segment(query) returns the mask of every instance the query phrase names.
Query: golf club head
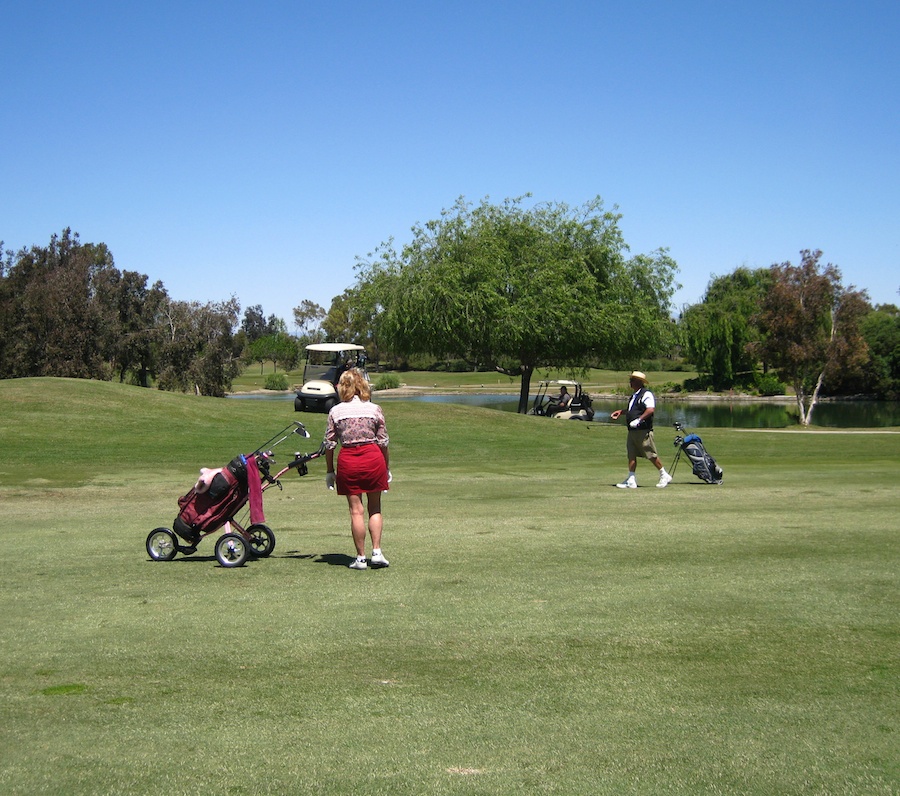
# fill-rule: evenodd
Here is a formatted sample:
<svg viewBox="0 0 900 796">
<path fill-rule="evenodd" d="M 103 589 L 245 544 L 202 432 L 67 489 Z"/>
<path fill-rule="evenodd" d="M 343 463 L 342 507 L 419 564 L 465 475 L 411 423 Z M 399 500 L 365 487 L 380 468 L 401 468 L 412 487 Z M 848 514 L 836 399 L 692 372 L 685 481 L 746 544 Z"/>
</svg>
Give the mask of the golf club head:
<svg viewBox="0 0 900 796">
<path fill-rule="evenodd" d="M 296 427 L 293 433 L 297 434 L 305 438 L 309 438 L 311 436 L 310 434 L 302 423 L 298 421 L 293 421 Z"/>
</svg>

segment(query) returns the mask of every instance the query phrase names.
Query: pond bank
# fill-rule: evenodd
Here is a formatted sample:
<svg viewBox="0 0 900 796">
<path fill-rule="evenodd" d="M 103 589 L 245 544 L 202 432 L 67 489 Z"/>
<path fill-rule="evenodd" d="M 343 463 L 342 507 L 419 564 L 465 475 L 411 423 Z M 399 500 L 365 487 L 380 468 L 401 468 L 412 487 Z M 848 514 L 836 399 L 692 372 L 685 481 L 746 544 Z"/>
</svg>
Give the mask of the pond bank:
<svg viewBox="0 0 900 796">
<path fill-rule="evenodd" d="M 656 425 L 661 428 L 680 422 L 687 427 L 775 428 L 796 427 L 798 423 L 794 398 L 787 396 L 765 397 L 699 394 L 664 395 L 657 400 Z M 518 407 L 518 393 L 508 390 L 423 388 L 407 386 L 373 393 L 373 401 L 387 405 L 396 401 L 410 401 L 430 404 L 436 408 L 443 404 L 453 404 L 515 412 Z M 812 426 L 839 428 L 900 428 L 900 403 L 853 400 L 826 400 L 816 405 Z M 623 407 L 627 400 L 625 395 L 591 393 L 594 411 L 594 424 L 611 424 L 610 413 Z M 236 399 L 293 402 L 294 392 L 256 391 L 252 393 L 232 394 L 229 398 Z"/>
<path fill-rule="evenodd" d="M 373 396 L 397 398 L 403 397 L 440 396 L 447 397 L 458 396 L 507 396 L 512 399 L 517 399 L 519 394 L 518 389 L 479 386 L 439 387 L 431 387 L 420 385 L 401 385 L 400 387 L 373 391 Z M 680 392 L 678 393 L 654 393 L 658 401 L 713 402 L 749 402 L 783 404 L 793 405 L 797 399 L 792 395 L 762 396 L 740 393 Z M 252 390 L 228 392 L 225 397 L 257 396 L 288 397 L 297 394 L 295 389 L 283 391 L 258 389 Z M 869 402 L 878 403 L 877 399 L 866 396 L 829 396 L 818 399 L 818 403 Z M 586 389 L 592 400 L 610 401 L 627 399 L 630 394 L 611 392 L 597 392 Z"/>
<path fill-rule="evenodd" d="M 418 386 L 400 386 L 402 387 L 382 390 L 373 393 L 373 395 L 397 397 L 428 395 L 442 395 L 446 396 L 461 395 L 504 395 L 517 398 L 520 391 L 501 388 L 466 387 L 452 388 L 433 388 Z M 718 401 L 726 402 L 735 401 L 751 401 L 781 403 L 793 403 L 796 399 L 791 396 L 756 396 L 744 394 L 713 394 L 705 392 L 683 392 L 681 393 L 654 393 L 657 400 Z M 597 392 L 586 389 L 592 400 L 612 400 L 627 399 L 631 393 Z"/>
</svg>

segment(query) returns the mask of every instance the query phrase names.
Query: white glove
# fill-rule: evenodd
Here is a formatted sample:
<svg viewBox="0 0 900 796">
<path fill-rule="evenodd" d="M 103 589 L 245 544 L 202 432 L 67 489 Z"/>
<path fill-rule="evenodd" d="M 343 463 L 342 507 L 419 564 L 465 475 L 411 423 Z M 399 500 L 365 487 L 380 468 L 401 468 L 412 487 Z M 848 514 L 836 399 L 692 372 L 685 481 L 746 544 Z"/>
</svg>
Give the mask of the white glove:
<svg viewBox="0 0 900 796">
<path fill-rule="evenodd" d="M 640 423 L 640 418 L 637 418 L 629 423 L 629 426 L 633 429 L 635 429 L 639 427 Z"/>
<path fill-rule="evenodd" d="M 326 485 L 329 490 L 333 490 L 335 487 L 336 476 L 334 472 L 326 473 L 325 480 Z"/>
</svg>

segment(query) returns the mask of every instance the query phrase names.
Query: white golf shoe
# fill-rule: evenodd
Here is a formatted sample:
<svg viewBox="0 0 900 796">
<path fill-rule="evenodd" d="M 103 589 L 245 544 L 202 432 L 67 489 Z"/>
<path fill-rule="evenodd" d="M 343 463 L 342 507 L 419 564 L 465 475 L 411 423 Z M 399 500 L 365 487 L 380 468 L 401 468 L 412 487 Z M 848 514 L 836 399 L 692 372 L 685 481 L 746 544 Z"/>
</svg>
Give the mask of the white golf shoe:
<svg viewBox="0 0 900 796">
<path fill-rule="evenodd" d="M 661 473 L 660 478 L 657 484 L 656 483 L 657 488 L 665 488 L 672 480 L 672 476 L 667 473 Z"/>
<path fill-rule="evenodd" d="M 636 479 L 633 477 L 629 477 L 622 482 L 616 484 L 616 487 L 623 489 L 636 489 L 637 487 Z"/>
</svg>

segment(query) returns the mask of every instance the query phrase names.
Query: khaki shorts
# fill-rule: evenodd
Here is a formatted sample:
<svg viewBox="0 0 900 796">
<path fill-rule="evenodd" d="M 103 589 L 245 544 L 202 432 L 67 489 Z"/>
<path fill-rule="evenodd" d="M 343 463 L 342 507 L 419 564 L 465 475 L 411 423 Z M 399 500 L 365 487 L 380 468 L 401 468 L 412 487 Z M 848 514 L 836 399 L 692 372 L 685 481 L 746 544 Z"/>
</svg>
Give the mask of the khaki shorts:
<svg viewBox="0 0 900 796">
<path fill-rule="evenodd" d="M 627 455 L 629 460 L 643 457 L 652 460 L 659 458 L 655 445 L 652 431 L 647 431 L 639 429 L 629 429 L 627 439 Z"/>
</svg>

